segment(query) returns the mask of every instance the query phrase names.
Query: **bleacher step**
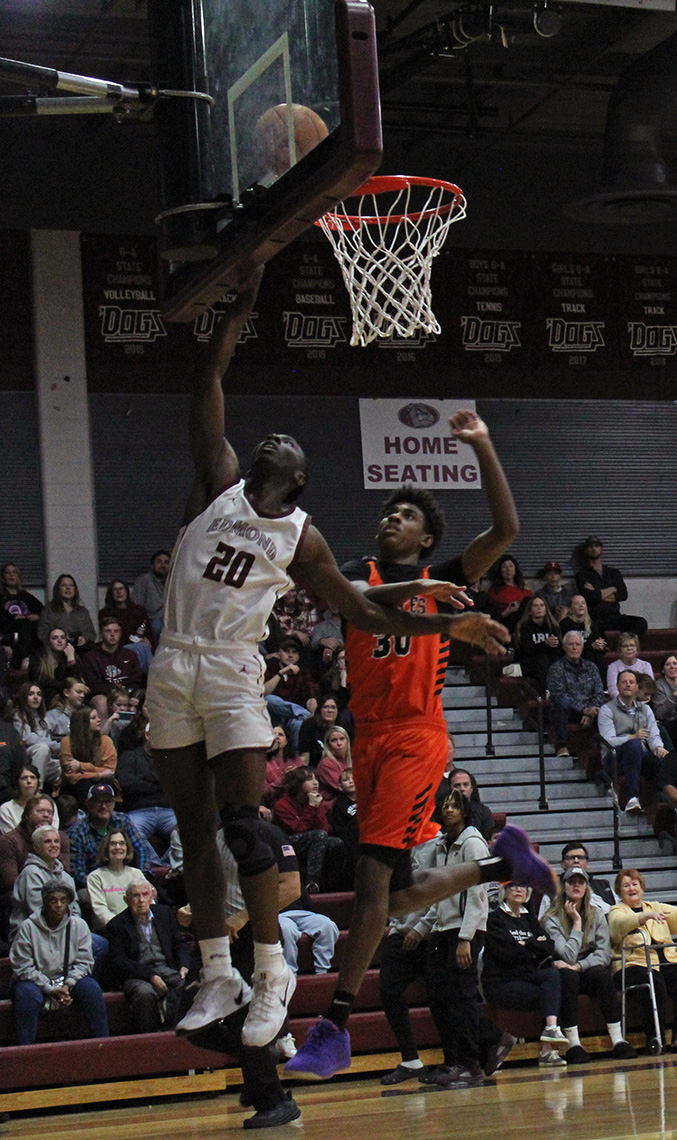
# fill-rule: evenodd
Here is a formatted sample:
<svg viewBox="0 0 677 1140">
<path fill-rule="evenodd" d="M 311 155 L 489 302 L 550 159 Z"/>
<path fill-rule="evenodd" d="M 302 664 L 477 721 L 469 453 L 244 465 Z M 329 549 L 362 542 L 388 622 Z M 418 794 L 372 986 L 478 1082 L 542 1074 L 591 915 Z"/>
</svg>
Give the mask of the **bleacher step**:
<svg viewBox="0 0 677 1140">
<path fill-rule="evenodd" d="M 534 734 L 522 729 L 512 729 L 496 728 L 493 733 L 493 745 L 505 754 L 507 749 L 512 749 L 514 754 L 519 755 L 522 747 L 531 750 L 537 751 L 537 741 Z M 452 716 L 445 714 L 445 720 L 456 741 L 457 749 L 470 749 L 481 754 L 484 750 L 487 742 L 486 731 L 486 720 L 484 731 L 465 731 L 462 726 L 457 726 Z"/>
</svg>

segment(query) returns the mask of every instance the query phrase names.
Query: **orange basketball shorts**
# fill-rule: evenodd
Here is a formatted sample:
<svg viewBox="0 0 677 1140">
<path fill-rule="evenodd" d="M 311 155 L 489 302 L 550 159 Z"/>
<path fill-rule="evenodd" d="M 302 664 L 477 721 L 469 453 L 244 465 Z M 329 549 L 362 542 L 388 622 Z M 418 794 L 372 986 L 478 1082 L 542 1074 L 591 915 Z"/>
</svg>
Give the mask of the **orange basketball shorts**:
<svg viewBox="0 0 677 1140">
<path fill-rule="evenodd" d="M 446 724 L 407 721 L 393 724 L 357 725 L 355 743 L 352 750 L 360 842 L 400 849 L 409 849 L 435 836 L 440 828 L 430 822 L 435 805 L 434 797 L 445 770 L 449 744 Z"/>
</svg>

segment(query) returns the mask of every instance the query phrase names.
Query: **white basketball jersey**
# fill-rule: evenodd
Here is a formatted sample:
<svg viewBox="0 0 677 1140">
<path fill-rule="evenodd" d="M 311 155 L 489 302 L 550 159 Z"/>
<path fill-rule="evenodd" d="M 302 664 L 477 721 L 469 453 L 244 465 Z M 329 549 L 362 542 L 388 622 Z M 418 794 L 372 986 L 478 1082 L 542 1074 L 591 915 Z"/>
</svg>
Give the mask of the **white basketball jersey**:
<svg viewBox="0 0 677 1140">
<path fill-rule="evenodd" d="M 166 591 L 164 627 L 168 634 L 228 644 L 254 644 L 265 638 L 267 622 L 274 603 L 292 584 L 287 571 L 310 520 L 305 512 L 296 507 L 285 517 L 269 518 L 260 516 L 246 498 L 242 479 L 218 496 L 205 510 L 182 529 L 174 549 Z"/>
</svg>

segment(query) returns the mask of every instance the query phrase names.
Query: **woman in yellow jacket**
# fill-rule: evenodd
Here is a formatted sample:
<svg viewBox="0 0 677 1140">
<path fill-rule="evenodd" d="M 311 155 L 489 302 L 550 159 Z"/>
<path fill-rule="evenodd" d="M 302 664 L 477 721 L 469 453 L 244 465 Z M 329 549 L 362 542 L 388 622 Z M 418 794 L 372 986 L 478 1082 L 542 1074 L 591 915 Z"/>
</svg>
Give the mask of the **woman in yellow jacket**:
<svg viewBox="0 0 677 1140">
<path fill-rule="evenodd" d="M 673 1018 L 672 1051 L 677 1051 L 677 947 L 672 940 L 677 933 L 677 907 L 665 903 L 644 901 L 645 878 L 637 869 L 623 869 L 616 877 L 615 888 L 622 901 L 612 907 L 608 915 L 612 952 L 612 966 L 617 987 L 621 988 L 621 946 L 626 935 L 630 935 L 626 942 L 626 986 L 641 984 L 648 980 L 643 933 L 652 942 L 665 944 L 649 951 L 662 1036 L 665 1042 L 665 1026 L 668 994 L 673 1000 Z M 654 1023 L 648 988 L 635 991 L 642 1016 L 643 1025 L 648 1039 L 655 1037 Z"/>
</svg>

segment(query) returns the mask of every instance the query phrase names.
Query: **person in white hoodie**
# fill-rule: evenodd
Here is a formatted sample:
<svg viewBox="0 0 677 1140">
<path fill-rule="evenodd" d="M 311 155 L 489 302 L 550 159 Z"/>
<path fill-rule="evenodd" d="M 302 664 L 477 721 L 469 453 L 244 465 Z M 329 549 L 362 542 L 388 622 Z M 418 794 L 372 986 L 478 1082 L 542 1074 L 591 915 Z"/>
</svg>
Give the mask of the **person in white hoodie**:
<svg viewBox="0 0 677 1140">
<path fill-rule="evenodd" d="M 442 1044 L 444 1064 L 419 1078 L 422 1083 L 434 1083 L 448 1089 L 475 1087 L 483 1084 L 481 1056 L 488 1048 L 495 1051 L 502 1046 L 502 1033 L 481 1010 L 477 964 L 488 917 L 488 897 L 486 884 L 480 883 L 434 904 L 425 915 L 414 924 L 414 930 L 429 941 L 426 959 L 426 980 L 430 1009 Z M 470 823 L 471 803 L 457 790 L 453 790 L 442 803 L 442 831 L 429 843 L 433 850 L 432 867 L 439 867 L 470 862 L 488 857 L 489 849 L 480 831 Z M 509 1042 L 501 1055 L 507 1055 Z"/>
<path fill-rule="evenodd" d="M 80 1007 L 87 1022 L 91 1038 L 109 1037 L 105 1005 L 101 988 L 92 976 L 93 958 L 90 932 L 83 918 L 70 914 L 69 908 L 74 900 L 74 893 L 70 886 L 58 880 L 50 880 L 42 888 L 42 906 L 23 922 L 11 947 L 13 1020 L 17 1044 L 33 1044 L 36 1039 L 40 1009 L 49 1001 L 50 1008 L 67 1009 L 74 1003 Z"/>
<path fill-rule="evenodd" d="M 34 852 L 29 854 L 13 888 L 8 940 L 13 941 L 23 921 L 40 908 L 42 901 L 42 889 L 48 881 L 57 881 L 69 887 L 75 897 L 69 910 L 72 915 L 81 915 L 80 907 L 75 894 L 75 884 L 71 876 L 65 870 L 59 857 L 61 848 L 59 833 L 55 828 L 49 825 L 42 825 L 33 832 L 32 837 Z"/>
</svg>

